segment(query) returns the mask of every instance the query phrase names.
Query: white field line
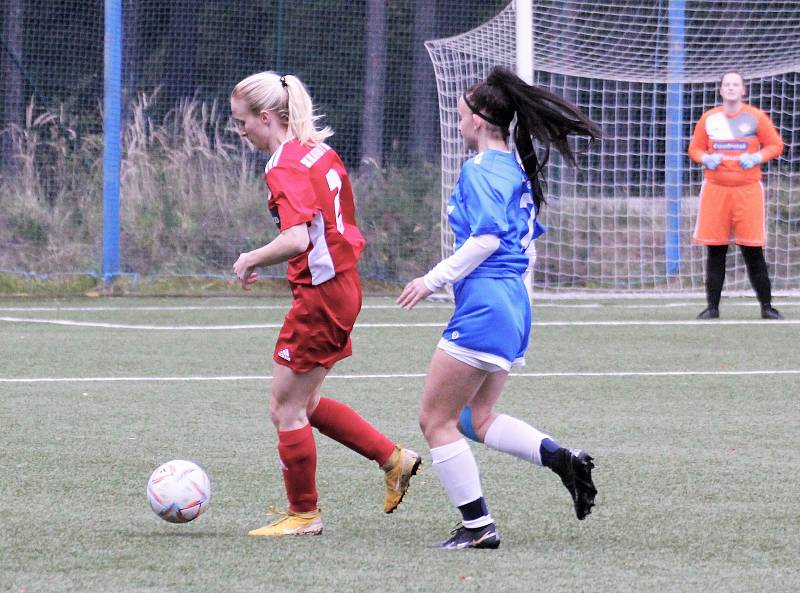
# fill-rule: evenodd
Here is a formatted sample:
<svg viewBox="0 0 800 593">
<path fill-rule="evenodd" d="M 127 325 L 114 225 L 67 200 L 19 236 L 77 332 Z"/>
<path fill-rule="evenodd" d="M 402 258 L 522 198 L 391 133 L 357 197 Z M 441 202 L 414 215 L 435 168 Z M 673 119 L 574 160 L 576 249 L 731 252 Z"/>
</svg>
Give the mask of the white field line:
<svg viewBox="0 0 800 593">
<path fill-rule="evenodd" d="M 512 373 L 510 378 L 558 378 L 649 377 L 726 376 L 800 375 L 800 369 L 782 369 L 780 370 L 719 371 L 630 371 L 608 372 L 551 372 L 529 373 Z M 0 383 L 22 383 L 26 384 L 43 383 L 87 383 L 110 382 L 214 382 L 259 381 L 272 380 L 272 375 L 231 375 L 227 376 L 146 377 L 67 377 L 45 378 L 0 378 Z M 396 379 L 416 379 L 425 377 L 424 373 L 398 373 L 396 374 L 364 374 L 330 375 L 326 379 L 335 380 Z"/>
<path fill-rule="evenodd" d="M 75 306 L 37 307 L 0 307 L 0 312 L 36 312 L 43 311 L 52 312 L 69 311 L 73 312 L 144 311 L 164 311 L 183 312 L 212 311 L 289 310 L 290 302 L 283 305 L 232 305 L 210 306 L 100 306 L 94 307 L 90 306 L 82 307 Z M 399 309 L 398 305 L 390 305 L 364 305 L 361 309 Z M 452 308 L 452 305 L 425 305 L 424 308 L 439 309 Z"/>
<path fill-rule="evenodd" d="M 215 311 L 288 310 L 289 304 L 284 305 L 237 305 L 203 306 L 89 306 L 82 307 L 76 306 L 32 307 L 0 307 L 0 312 L 11 313 L 40 312 L 111 312 L 115 311 L 184 312 Z M 698 307 L 698 302 L 634 303 L 561 303 L 556 301 L 540 302 L 534 301 L 533 308 L 586 309 L 602 308 L 607 309 L 641 309 Z M 755 309 L 759 306 L 754 300 L 748 298 L 747 302 L 725 302 L 723 307 L 747 307 Z M 363 305 L 362 310 L 381 310 L 394 309 L 399 311 L 397 304 L 374 305 Z M 417 305 L 416 309 L 453 309 L 453 304 L 431 304 Z M 800 306 L 800 301 L 781 301 L 774 303 L 780 307 L 789 307 Z"/>
<path fill-rule="evenodd" d="M 276 329 L 282 327 L 282 323 L 210 325 L 166 325 L 122 324 L 78 321 L 61 319 L 47 319 L 16 317 L 0 317 L 0 322 L 28 324 L 38 324 L 92 328 L 158 331 L 222 331 Z M 532 327 L 550 327 L 563 326 L 586 327 L 603 326 L 607 327 L 638 326 L 692 326 L 721 325 L 771 325 L 775 326 L 800 324 L 800 319 L 786 320 L 718 320 L 700 321 L 692 319 L 690 320 L 634 320 L 602 321 L 598 320 L 580 321 L 537 321 L 532 323 Z M 417 328 L 445 327 L 445 322 L 427 322 L 423 323 L 356 323 L 356 329 Z"/>
</svg>

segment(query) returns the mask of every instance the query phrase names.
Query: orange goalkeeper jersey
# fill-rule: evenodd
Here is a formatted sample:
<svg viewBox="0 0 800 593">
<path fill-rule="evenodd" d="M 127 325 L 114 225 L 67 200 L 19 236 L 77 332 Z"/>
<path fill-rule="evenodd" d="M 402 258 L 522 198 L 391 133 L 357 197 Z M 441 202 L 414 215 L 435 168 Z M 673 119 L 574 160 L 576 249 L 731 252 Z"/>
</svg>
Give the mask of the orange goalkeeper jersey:
<svg viewBox="0 0 800 593">
<path fill-rule="evenodd" d="M 783 141 L 766 113 L 748 104 L 743 104 L 740 110 L 732 116 L 725 113 L 722 105 L 706 111 L 696 125 L 688 151 L 690 158 L 701 165 L 704 154 L 722 153 L 724 159 L 715 170 L 705 169 L 705 179 L 713 183 L 729 186 L 744 185 L 759 181 L 762 175 L 760 165 L 747 170 L 741 167 L 738 159 L 741 154 L 760 152 L 764 163 L 780 155 L 784 147 Z"/>
</svg>

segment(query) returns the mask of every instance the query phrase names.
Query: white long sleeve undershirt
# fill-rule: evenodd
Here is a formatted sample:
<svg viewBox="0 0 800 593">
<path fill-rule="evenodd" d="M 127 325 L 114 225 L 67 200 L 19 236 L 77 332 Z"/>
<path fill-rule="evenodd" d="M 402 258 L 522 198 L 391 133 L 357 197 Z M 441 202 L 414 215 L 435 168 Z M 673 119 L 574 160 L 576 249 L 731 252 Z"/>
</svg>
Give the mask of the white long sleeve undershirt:
<svg viewBox="0 0 800 593">
<path fill-rule="evenodd" d="M 490 234 L 475 236 L 470 236 L 459 249 L 450 256 L 442 261 L 423 277 L 423 282 L 429 290 L 435 291 L 448 283 L 454 283 L 468 275 L 500 247 L 500 237 Z"/>
</svg>

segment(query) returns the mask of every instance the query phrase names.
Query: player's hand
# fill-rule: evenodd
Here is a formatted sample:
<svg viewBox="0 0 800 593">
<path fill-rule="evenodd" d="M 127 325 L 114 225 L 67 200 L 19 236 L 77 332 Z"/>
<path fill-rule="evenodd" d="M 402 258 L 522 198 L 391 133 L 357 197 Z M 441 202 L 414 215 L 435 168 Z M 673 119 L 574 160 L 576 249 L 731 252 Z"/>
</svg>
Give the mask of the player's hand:
<svg viewBox="0 0 800 593">
<path fill-rule="evenodd" d="M 234 264 L 233 267 L 234 272 L 239 280 L 241 281 L 241 285 L 244 290 L 249 290 L 252 285 L 258 280 L 258 275 L 254 267 L 250 262 L 249 253 L 242 253 Z"/>
<path fill-rule="evenodd" d="M 249 272 L 241 282 L 241 285 L 244 290 L 249 290 L 251 286 L 257 282 L 259 277 L 257 272 L 252 268 L 250 268 Z"/>
<path fill-rule="evenodd" d="M 719 165 L 723 159 L 722 154 L 718 153 L 712 154 L 705 154 L 702 159 L 702 162 L 705 167 L 710 170 L 715 170 Z"/>
<path fill-rule="evenodd" d="M 739 157 L 739 162 L 743 169 L 747 170 L 752 168 L 756 166 L 761 163 L 763 159 L 760 153 L 756 152 L 757 153 L 742 153 Z"/>
<path fill-rule="evenodd" d="M 403 309 L 410 310 L 420 301 L 434 293 L 425 285 L 422 277 L 418 277 L 408 283 L 403 290 L 401 294 L 396 301 Z"/>
</svg>

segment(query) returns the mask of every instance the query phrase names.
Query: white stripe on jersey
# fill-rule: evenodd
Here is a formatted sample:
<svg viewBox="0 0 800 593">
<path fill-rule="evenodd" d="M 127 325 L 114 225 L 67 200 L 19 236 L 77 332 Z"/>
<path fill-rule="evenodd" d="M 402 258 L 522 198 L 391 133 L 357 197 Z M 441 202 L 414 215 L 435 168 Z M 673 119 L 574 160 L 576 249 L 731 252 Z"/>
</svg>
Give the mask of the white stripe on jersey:
<svg viewBox="0 0 800 593">
<path fill-rule="evenodd" d="M 308 168 L 310 169 L 329 149 L 330 151 L 330 146 L 324 143 L 320 143 L 302 158 L 300 162 Z"/>
<path fill-rule="evenodd" d="M 706 187 L 705 177 L 702 183 L 700 191 L 696 222 L 693 235 L 694 239 L 699 241 L 703 239 L 699 237 L 699 230 L 701 227 L 701 217 L 702 207 L 703 194 Z"/>
<path fill-rule="evenodd" d="M 730 119 L 722 111 L 709 116 L 706 120 L 705 126 L 708 137 L 713 140 L 732 140 L 736 138 L 730 124 Z"/>
<path fill-rule="evenodd" d="M 308 255 L 308 265 L 311 275 L 312 281 L 312 285 L 316 286 L 334 277 L 335 275 L 335 269 L 326 240 L 325 233 L 325 222 L 321 211 L 317 211 L 314 216 L 309 226 L 309 236 L 313 246 Z"/>
<path fill-rule="evenodd" d="M 291 139 L 288 139 L 283 142 L 273 154 L 267 163 L 265 167 L 265 174 L 272 168 L 277 165 L 279 160 L 282 153 L 283 146 Z"/>
</svg>

